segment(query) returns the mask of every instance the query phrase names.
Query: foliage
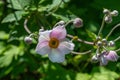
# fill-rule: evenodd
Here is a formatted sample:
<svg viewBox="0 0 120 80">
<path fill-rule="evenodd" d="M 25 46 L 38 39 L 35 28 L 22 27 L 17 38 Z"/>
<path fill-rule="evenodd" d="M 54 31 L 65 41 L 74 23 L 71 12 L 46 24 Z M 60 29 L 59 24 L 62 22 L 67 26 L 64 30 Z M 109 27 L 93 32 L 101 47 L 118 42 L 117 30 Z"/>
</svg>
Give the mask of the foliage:
<svg viewBox="0 0 120 80">
<path fill-rule="evenodd" d="M 0 22 L 1 20 L 0 27 L 0 80 L 119 80 L 120 78 L 120 59 L 115 63 L 110 62 L 107 66 L 102 67 L 97 64 L 92 63 L 91 64 L 90 59 L 93 54 L 94 53 L 83 55 L 85 56 L 79 55 L 68 55 L 66 56 L 67 60 L 63 63 L 59 64 L 55 63 L 51 63 L 45 55 L 45 57 L 39 56 L 41 55 L 36 54 L 35 49 L 37 43 L 35 39 L 32 44 L 29 45 L 24 42 L 24 37 L 28 35 L 26 31 L 24 29 L 24 23 L 25 19 L 29 19 L 27 24 L 30 29 L 33 33 L 34 32 L 39 30 L 42 25 L 46 29 L 51 29 L 57 21 L 61 20 L 66 21 L 73 19 L 77 17 L 81 17 L 82 18 L 84 22 L 84 26 L 80 29 L 76 29 L 71 25 L 70 24 L 67 28 L 69 34 L 70 33 L 79 37 L 86 40 L 90 40 L 90 41 L 94 40 L 96 36 L 94 33 L 98 33 L 102 19 L 103 14 L 102 13 L 103 8 L 113 9 L 117 9 L 120 12 L 119 0 L 114 1 L 112 0 L 107 1 L 101 0 L 83 0 L 85 1 L 79 0 L 1 0 L 0 3 Z M 104 35 L 101 36 L 105 36 L 116 23 L 120 22 L 120 16 L 118 16 L 118 17 L 114 19 L 113 23 L 106 25 L 103 31 Z M 78 44 L 75 42 L 76 45 L 75 50 L 80 51 L 85 51 L 85 50 L 93 48 L 92 46 L 88 46 L 82 43 Z M 120 29 L 119 27 L 112 35 L 110 38 L 113 39 L 120 35 L 119 31 Z M 119 48 L 119 43 L 118 41 L 115 48 Z M 83 46 L 81 47 L 79 49 L 79 46 Z M 117 54 L 120 55 L 120 53 Z"/>
</svg>

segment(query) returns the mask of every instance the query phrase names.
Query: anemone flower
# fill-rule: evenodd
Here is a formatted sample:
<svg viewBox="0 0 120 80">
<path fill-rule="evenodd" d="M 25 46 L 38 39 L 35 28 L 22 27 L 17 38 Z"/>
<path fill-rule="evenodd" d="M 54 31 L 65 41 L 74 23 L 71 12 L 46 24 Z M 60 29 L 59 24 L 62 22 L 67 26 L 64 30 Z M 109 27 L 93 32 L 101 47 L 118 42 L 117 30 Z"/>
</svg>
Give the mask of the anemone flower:
<svg viewBox="0 0 120 80">
<path fill-rule="evenodd" d="M 115 51 L 109 51 L 105 56 L 106 59 L 110 61 L 117 61 L 119 57 Z"/>
<path fill-rule="evenodd" d="M 38 41 L 38 43 L 36 48 L 36 52 L 41 55 L 49 54 L 48 55 L 49 59 L 53 62 L 57 62 L 58 63 L 63 62 L 65 59 L 65 54 L 67 54 L 71 52 L 74 48 L 74 44 L 70 41 L 67 39 L 66 38 L 66 30 L 64 26 L 58 26 L 56 27 L 51 30 L 44 31 L 39 33 L 40 35 Z"/>
</svg>

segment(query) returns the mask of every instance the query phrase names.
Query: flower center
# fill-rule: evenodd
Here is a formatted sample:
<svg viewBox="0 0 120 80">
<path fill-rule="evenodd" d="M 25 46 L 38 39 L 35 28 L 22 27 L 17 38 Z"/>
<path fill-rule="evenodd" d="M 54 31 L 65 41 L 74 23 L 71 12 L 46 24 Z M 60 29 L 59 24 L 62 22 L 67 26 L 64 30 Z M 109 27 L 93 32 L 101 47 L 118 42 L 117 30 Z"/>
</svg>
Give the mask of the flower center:
<svg viewBox="0 0 120 80">
<path fill-rule="evenodd" d="M 55 38 L 51 38 L 49 42 L 49 46 L 52 48 L 57 48 L 59 44 L 59 40 Z"/>
</svg>

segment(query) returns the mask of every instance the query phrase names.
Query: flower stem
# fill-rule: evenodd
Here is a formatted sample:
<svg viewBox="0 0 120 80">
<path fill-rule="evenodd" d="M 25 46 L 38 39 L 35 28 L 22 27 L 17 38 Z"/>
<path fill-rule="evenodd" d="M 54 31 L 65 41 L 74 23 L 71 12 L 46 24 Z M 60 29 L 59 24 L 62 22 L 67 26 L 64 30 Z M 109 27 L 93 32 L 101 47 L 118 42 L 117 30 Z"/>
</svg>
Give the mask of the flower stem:
<svg viewBox="0 0 120 80">
<path fill-rule="evenodd" d="M 24 28 L 28 34 L 31 34 L 31 32 L 27 26 L 28 19 L 29 17 L 25 19 L 24 24 Z"/>
<path fill-rule="evenodd" d="M 120 38 L 120 36 L 118 37 L 113 41 L 115 42 L 119 40 Z"/>
<path fill-rule="evenodd" d="M 83 52 L 79 52 L 71 51 L 72 54 L 87 54 L 91 52 L 91 50 L 90 50 Z"/>
<path fill-rule="evenodd" d="M 120 26 L 120 23 L 118 24 L 112 28 L 112 29 L 108 34 L 106 37 L 107 40 L 108 38 L 116 28 Z"/>
<path fill-rule="evenodd" d="M 72 20 L 71 20 L 65 24 L 65 27 L 69 25 L 68 24 L 72 23 L 74 21 Z"/>
<path fill-rule="evenodd" d="M 120 47 L 119 49 L 115 50 L 116 52 L 120 51 Z"/>
<path fill-rule="evenodd" d="M 103 29 L 105 23 L 104 18 L 105 20 L 105 16 L 104 15 L 101 26 L 99 30 L 98 35 L 99 36 Z"/>
<path fill-rule="evenodd" d="M 94 43 L 92 42 L 86 41 L 79 38 L 78 37 L 77 41 L 85 43 L 85 44 L 94 45 Z M 73 38 L 75 37 L 69 34 L 67 34 L 67 37 L 72 38 Z"/>
</svg>

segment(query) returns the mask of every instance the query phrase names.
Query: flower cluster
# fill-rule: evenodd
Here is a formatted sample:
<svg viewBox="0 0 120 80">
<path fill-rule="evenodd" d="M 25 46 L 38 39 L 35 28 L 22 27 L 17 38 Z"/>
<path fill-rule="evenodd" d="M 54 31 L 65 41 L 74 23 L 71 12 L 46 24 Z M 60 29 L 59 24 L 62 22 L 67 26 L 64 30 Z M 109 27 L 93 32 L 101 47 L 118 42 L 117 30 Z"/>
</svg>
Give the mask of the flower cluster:
<svg viewBox="0 0 120 80">
<path fill-rule="evenodd" d="M 119 56 L 118 57 L 117 53 L 120 49 L 116 50 L 111 50 L 110 48 L 115 46 L 115 42 L 120 39 L 120 37 L 119 37 L 114 40 L 109 40 L 108 38 L 111 34 L 120 24 L 118 24 L 111 29 L 111 30 L 105 38 L 102 38 L 101 35 L 100 35 L 104 26 L 104 22 L 109 23 L 113 22 L 112 21 L 112 17 L 118 15 L 118 11 L 116 10 L 111 11 L 107 9 L 104 9 L 103 11 L 104 15 L 102 23 L 98 33 L 98 35 L 94 34 L 96 36 L 96 40 L 95 40 L 92 42 L 86 41 L 79 38 L 77 37 L 79 36 L 73 36 L 67 33 L 66 25 L 67 27 L 69 23 L 73 23 L 73 24 L 75 28 L 79 28 L 83 26 L 83 20 L 80 18 L 76 18 L 66 23 L 64 21 L 60 21 L 55 24 L 52 29 L 48 30 L 44 30 L 44 27 L 39 30 L 39 34 L 37 35 L 38 37 L 38 42 L 35 51 L 39 54 L 43 56 L 47 54 L 50 60 L 50 61 L 60 63 L 65 61 L 65 55 L 70 53 L 75 54 L 84 54 L 91 53 L 91 50 L 89 50 L 85 52 L 76 52 L 74 51 L 75 43 L 74 45 L 73 40 L 78 40 L 76 41 L 84 43 L 90 45 L 91 45 L 97 50 L 91 59 L 92 62 L 100 62 L 100 65 L 107 65 L 109 61 L 110 61 L 114 62 L 118 60 Z M 29 35 L 31 36 L 25 37 L 24 41 L 29 44 L 32 43 L 32 36 L 36 36 L 32 34 L 31 34 Z M 25 30 L 29 33 L 31 33 L 31 31 L 29 31 L 29 29 Z M 25 29 L 26 29 L 26 25 L 25 24 Z M 69 39 L 67 38 L 68 36 L 69 38 Z M 71 37 L 71 41 L 70 39 Z"/>
</svg>

